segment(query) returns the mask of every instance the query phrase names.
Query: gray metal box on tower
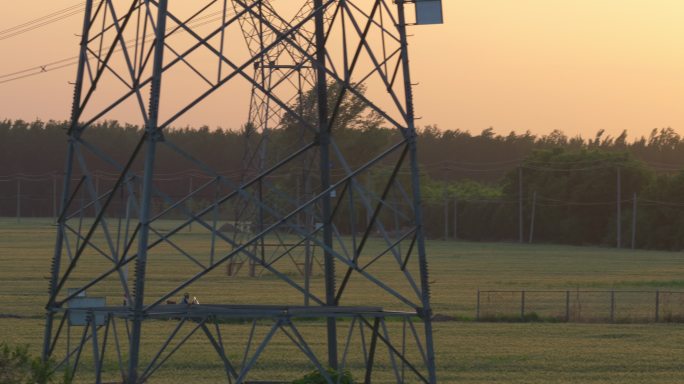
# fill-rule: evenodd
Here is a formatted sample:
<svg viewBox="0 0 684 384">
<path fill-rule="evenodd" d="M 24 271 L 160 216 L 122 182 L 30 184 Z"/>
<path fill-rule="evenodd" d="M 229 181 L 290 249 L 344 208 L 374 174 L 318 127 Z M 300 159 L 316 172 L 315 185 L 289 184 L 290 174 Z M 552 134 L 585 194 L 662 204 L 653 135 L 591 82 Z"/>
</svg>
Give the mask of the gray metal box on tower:
<svg viewBox="0 0 684 384">
<path fill-rule="evenodd" d="M 68 301 L 69 310 L 68 315 L 69 324 L 72 326 L 84 326 L 89 325 L 89 316 L 93 316 L 96 324 L 98 326 L 104 325 L 106 320 L 106 314 L 102 312 L 95 313 L 95 309 L 105 307 L 106 305 L 106 299 L 101 297 L 89 297 L 82 296 L 78 297 L 74 297 Z"/>
<path fill-rule="evenodd" d="M 416 16 L 416 24 L 420 25 L 435 24 L 443 24 L 443 15 L 442 0 L 415 0 Z"/>
</svg>

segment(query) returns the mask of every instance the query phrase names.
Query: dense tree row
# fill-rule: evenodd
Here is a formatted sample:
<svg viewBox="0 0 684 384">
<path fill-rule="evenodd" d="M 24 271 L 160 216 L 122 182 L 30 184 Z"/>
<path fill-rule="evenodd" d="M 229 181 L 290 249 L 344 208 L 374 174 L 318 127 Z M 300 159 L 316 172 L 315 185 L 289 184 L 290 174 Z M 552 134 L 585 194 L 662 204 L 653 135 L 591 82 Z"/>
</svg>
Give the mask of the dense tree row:
<svg viewBox="0 0 684 384">
<path fill-rule="evenodd" d="M 442 237 L 448 224 L 447 234 L 470 240 L 518 240 L 521 221 L 525 242 L 533 233 L 534 241 L 577 244 L 615 244 L 617 225 L 617 174 L 620 173 L 620 192 L 621 236 L 626 247 L 631 241 L 633 199 L 637 195 L 636 246 L 645 248 L 682 249 L 684 222 L 684 175 L 676 171 L 684 161 L 684 140 L 671 128 L 653 130 L 649 136 L 628 140 L 626 133 L 611 138 L 601 131 L 591 138 L 569 137 L 558 131 L 542 136 L 523 134 L 496 135 L 491 128 L 477 134 L 428 126 L 419 132 L 419 149 L 426 213 L 426 227 L 430 238 Z M 31 122 L 6 120 L 0 122 L 0 176 L 62 173 L 66 145 L 65 122 Z M 193 153 L 203 153 L 208 164 L 227 173 L 239 174 L 247 138 L 252 141 L 257 134 L 246 127 L 240 130 L 211 129 L 203 127 L 198 129 L 182 128 L 165 132 L 168 138 Z M 358 163 L 368 160 L 397 135 L 397 131 L 355 120 L 356 113 L 351 110 L 349 120 L 341 125 L 355 128 L 335 128 L 337 145 L 353 148 Z M 104 149 L 121 162 L 128 157 L 139 137 L 139 127 L 108 121 L 97 124 L 85 132 L 88 141 Z M 193 168 L 191 164 L 170 152 L 160 152 L 158 172 L 173 174 Z M 271 139 L 274 156 L 283 156 L 298 137 L 285 125 L 285 129 L 272 131 Z M 8 215 L 14 204 L 15 186 L 6 182 L 0 185 L 0 215 Z M 22 192 L 28 196 L 45 195 L 45 202 L 50 200 L 48 189 L 26 184 Z M 51 205 L 46 203 L 24 213 L 49 216 Z M 91 171 L 114 172 L 110 165 L 97 161 L 90 163 Z M 519 217 L 521 201 L 523 217 Z"/>
</svg>

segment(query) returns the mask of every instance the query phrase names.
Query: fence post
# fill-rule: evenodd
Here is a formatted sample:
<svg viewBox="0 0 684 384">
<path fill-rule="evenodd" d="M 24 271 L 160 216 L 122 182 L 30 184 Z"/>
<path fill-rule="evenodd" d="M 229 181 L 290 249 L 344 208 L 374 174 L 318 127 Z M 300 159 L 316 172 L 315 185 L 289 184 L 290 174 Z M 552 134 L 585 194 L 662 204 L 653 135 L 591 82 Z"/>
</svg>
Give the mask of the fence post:
<svg viewBox="0 0 684 384">
<path fill-rule="evenodd" d="M 54 221 L 56 223 L 58 219 L 57 206 L 57 175 L 53 174 L 52 175 L 52 206 Z"/>
<path fill-rule="evenodd" d="M 660 294 L 659 290 L 660 289 L 656 290 L 655 301 L 655 321 L 656 323 L 659 322 L 659 304 L 660 300 L 659 299 Z"/>
<path fill-rule="evenodd" d="M 621 170 L 618 166 L 617 169 L 616 198 L 616 248 L 620 249 L 622 244 L 621 235 L 622 235 L 621 216 Z"/>
<path fill-rule="evenodd" d="M 194 189 L 193 182 L 193 177 L 191 174 L 189 177 L 189 184 L 188 195 L 192 194 Z M 189 200 L 190 205 L 190 209 L 193 213 L 194 212 L 193 201 L 192 197 Z M 192 232 L 192 221 L 188 226 L 188 232 Z M 236 227 L 238 224 L 236 221 L 234 224 Z"/>
<path fill-rule="evenodd" d="M 529 244 L 532 244 L 533 240 L 534 228 L 535 223 L 536 207 L 537 194 L 536 189 L 533 193 L 532 206 L 530 222 L 529 235 L 529 241 L 528 239 Z"/>
<path fill-rule="evenodd" d="M 524 321 L 525 321 L 525 290 L 522 290 L 521 293 L 521 320 Z"/>
<path fill-rule="evenodd" d="M 448 191 L 446 183 L 445 183 L 443 191 L 443 198 L 444 220 L 444 239 L 446 242 L 449 238 L 449 210 Z"/>
<path fill-rule="evenodd" d="M 633 198 L 633 202 L 632 223 L 632 228 L 631 249 L 635 249 L 636 242 L 636 238 L 637 210 L 637 194 L 638 193 L 634 192 Z"/>
<path fill-rule="evenodd" d="M 476 313 L 476 321 L 479 321 L 480 319 L 480 295 L 481 297 L 480 289 L 478 288 L 477 292 L 477 296 Z"/>
<path fill-rule="evenodd" d="M 518 168 L 518 206 L 519 204 L 518 211 L 518 219 L 519 243 L 523 243 L 523 170 L 522 166 Z"/>
<path fill-rule="evenodd" d="M 454 213 L 453 226 L 453 238 L 454 240 L 458 240 L 458 198 L 454 198 L 454 210 L 453 215 Z"/>
<path fill-rule="evenodd" d="M 17 190 L 16 211 L 16 217 L 17 223 L 21 223 L 21 178 L 17 176 Z"/>
<path fill-rule="evenodd" d="M 373 178 L 371 176 L 371 172 L 369 171 L 366 178 L 366 193 L 371 195 L 374 188 L 373 182 Z M 369 227 L 371 226 L 372 210 L 372 204 L 369 204 L 366 210 L 366 226 Z M 305 185 L 305 198 L 309 198 L 308 192 L 309 194 L 310 189 Z"/>
<path fill-rule="evenodd" d="M 615 291 L 613 290 L 611 290 L 611 301 L 610 306 L 611 304 L 610 313 L 610 318 L 611 322 L 615 322 Z"/>
<path fill-rule="evenodd" d="M 569 322 L 570 320 L 570 291 L 568 290 L 566 290 L 565 304 L 566 308 L 565 307 L 566 312 L 565 316 L 566 320 L 566 322 Z"/>
</svg>

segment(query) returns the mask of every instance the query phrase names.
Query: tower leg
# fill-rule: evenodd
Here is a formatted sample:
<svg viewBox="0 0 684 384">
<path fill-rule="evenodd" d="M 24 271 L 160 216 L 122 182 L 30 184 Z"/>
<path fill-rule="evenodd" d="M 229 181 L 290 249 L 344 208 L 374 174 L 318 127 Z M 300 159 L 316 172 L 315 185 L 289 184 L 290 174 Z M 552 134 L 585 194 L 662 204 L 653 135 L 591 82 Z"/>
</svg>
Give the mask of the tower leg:
<svg viewBox="0 0 684 384">
<path fill-rule="evenodd" d="M 326 45 L 323 0 L 314 0 L 314 6 L 316 30 L 315 34 L 317 50 L 316 58 L 317 64 L 317 81 L 316 86 L 318 107 L 320 166 L 321 190 L 324 191 L 330 188 L 330 129 L 328 121 L 328 93 L 327 80 L 325 68 L 326 64 Z M 326 302 L 327 306 L 336 306 L 335 291 L 335 266 L 334 257 L 330 252 L 333 242 L 331 197 L 327 192 L 321 200 L 323 227 L 324 259 Z M 328 363 L 331 369 L 337 369 L 337 343 L 336 320 L 330 316 L 327 321 L 328 345 Z"/>
<path fill-rule="evenodd" d="M 68 197 L 72 174 L 74 151 L 74 142 L 73 137 L 78 134 L 78 121 L 80 114 L 80 106 L 87 55 L 87 47 L 91 21 L 93 0 L 87 0 L 85 4 L 83 26 L 79 60 L 74 91 L 70 121 L 69 135 L 72 137 L 68 146 L 64 180 L 62 189 L 61 204 L 60 208 L 63 213 L 67 208 Z M 44 362 L 48 360 L 51 347 L 55 305 L 54 301 L 56 297 L 64 238 L 64 234 L 65 228 L 62 215 L 58 215 L 57 220 L 58 231 L 54 249 L 49 291 L 50 296 L 50 300 L 47 305 L 47 309 L 42 358 Z"/>
<path fill-rule="evenodd" d="M 408 130 L 410 137 L 408 142 L 410 159 L 414 212 L 417 225 L 417 248 L 419 260 L 420 278 L 422 295 L 421 299 L 423 307 L 420 314 L 424 323 L 425 333 L 425 344 L 429 382 L 433 384 L 437 383 L 431 320 L 432 314 L 430 303 L 430 295 L 425 241 L 423 223 L 423 215 L 421 203 L 420 182 L 420 175 L 418 165 L 415 121 L 408 48 L 405 11 L 404 6 L 407 0 L 398 0 L 397 3 L 402 56 Z"/>
<path fill-rule="evenodd" d="M 145 279 L 149 233 L 151 202 L 157 141 L 161 140 L 161 134 L 158 130 L 158 124 L 162 71 L 165 34 L 166 34 L 166 20 L 168 0 L 160 0 L 158 7 L 155 50 L 148 116 L 148 121 L 145 128 L 146 146 L 143 181 L 143 190 L 141 198 L 139 239 L 138 240 L 138 252 L 136 262 L 135 288 L 129 358 L 128 384 L 135 384 L 139 382 L 138 371 L 142 323 L 144 319 L 144 299 Z"/>
</svg>

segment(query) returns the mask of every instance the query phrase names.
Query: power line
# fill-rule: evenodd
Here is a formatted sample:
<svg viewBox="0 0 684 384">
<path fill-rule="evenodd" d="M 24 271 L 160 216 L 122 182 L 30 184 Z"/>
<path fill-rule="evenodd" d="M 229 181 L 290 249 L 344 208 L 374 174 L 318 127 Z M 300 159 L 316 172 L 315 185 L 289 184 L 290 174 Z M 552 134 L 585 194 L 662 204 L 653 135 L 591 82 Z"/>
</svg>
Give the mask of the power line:
<svg viewBox="0 0 684 384">
<path fill-rule="evenodd" d="M 465 161 L 447 160 L 443 160 L 435 162 L 429 163 L 423 163 L 424 166 L 439 166 L 445 164 L 471 165 L 490 165 L 513 164 L 517 164 L 522 162 L 526 159 L 523 156 L 518 158 L 505 160 L 493 161 Z"/>
<path fill-rule="evenodd" d="M 0 75 L 0 85 L 11 82 L 40 75 L 46 73 L 56 70 L 76 65 L 79 58 L 77 55 L 72 57 L 63 59 L 17 71 L 8 74 Z M 194 27 L 199 27 L 221 19 L 223 17 L 221 12 L 214 12 L 197 18 L 187 25 Z M 137 44 L 136 39 L 131 39 L 126 42 L 126 48 L 132 48 Z M 155 34 L 151 33 L 143 37 L 143 41 L 149 41 L 155 39 Z M 178 28 L 168 28 L 166 32 L 173 31 L 178 31 Z M 118 48 L 114 51 L 120 51 L 122 48 Z M 188 31 L 181 30 L 183 33 Z M 0 36 L 0 40 L 4 39 Z"/>
<path fill-rule="evenodd" d="M 63 9 L 41 17 L 29 21 L 0 31 L 0 35 L 3 35 L 24 27 L 34 24 L 54 16 L 67 12 L 71 11 L 75 8 L 83 7 L 85 3 L 83 2 L 78 3 L 78 4 L 67 7 Z"/>
<path fill-rule="evenodd" d="M 0 36 L 0 41 L 4 40 L 24 34 L 56 22 L 63 20 L 67 18 L 82 13 L 82 8 L 71 13 L 62 16 L 58 18 L 54 19 L 38 24 L 32 26 L 18 31 L 13 33 L 7 34 Z"/>
<path fill-rule="evenodd" d="M 11 78 L 6 80 L 0 81 L 0 85 L 1 84 L 26 78 L 31 77 L 56 70 L 72 66 L 76 64 L 76 63 L 71 62 L 73 63 L 69 63 L 54 67 L 49 68 L 41 67 L 41 71 Z"/>
<path fill-rule="evenodd" d="M 78 14 L 84 10 L 85 2 L 79 2 L 79 3 L 32 20 L 23 23 L 0 31 L 0 41 L 15 37 L 45 26 L 65 19 Z"/>
<path fill-rule="evenodd" d="M 614 169 L 618 167 L 623 169 L 637 167 L 639 165 L 611 163 L 601 163 L 591 166 L 562 168 L 547 166 L 536 166 L 528 164 L 524 164 L 517 166 L 513 164 L 508 167 L 484 168 L 472 168 L 459 166 L 459 164 L 472 164 L 468 163 L 451 162 L 451 163 L 444 162 L 442 165 L 420 164 L 421 169 L 427 172 L 442 172 L 481 173 L 498 173 L 507 172 L 519 168 L 535 171 L 546 172 L 576 172 L 593 171 L 603 169 Z M 643 164 L 650 167 L 654 171 L 663 171 L 667 172 L 678 171 L 684 168 L 684 165 L 671 164 L 667 167 L 662 166 L 648 162 L 642 161 Z M 541 161 L 535 164 L 542 164 Z"/>
<path fill-rule="evenodd" d="M 51 68 L 46 68 L 55 65 L 75 60 L 79 57 L 77 56 L 72 57 L 55 61 L 41 65 L 14 72 L 2 75 L 0 75 L 0 79 L 4 79 L 8 77 L 11 77 L 25 74 L 32 71 L 40 70 L 42 72 L 45 68 L 45 71 L 52 70 Z M 0 81 L 1 83 L 5 81 Z M 69 64 L 72 65 L 74 64 Z"/>
</svg>

